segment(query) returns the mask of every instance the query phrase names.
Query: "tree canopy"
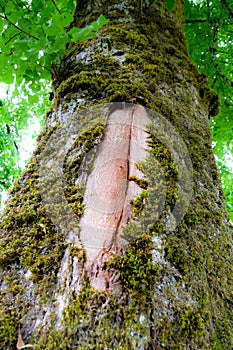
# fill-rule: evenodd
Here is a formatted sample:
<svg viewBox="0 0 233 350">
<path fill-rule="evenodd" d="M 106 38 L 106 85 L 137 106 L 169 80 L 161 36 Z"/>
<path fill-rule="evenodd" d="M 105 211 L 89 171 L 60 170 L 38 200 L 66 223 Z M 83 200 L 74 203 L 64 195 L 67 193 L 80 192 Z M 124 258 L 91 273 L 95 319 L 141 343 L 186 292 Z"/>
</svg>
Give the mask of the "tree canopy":
<svg viewBox="0 0 233 350">
<path fill-rule="evenodd" d="M 45 112 L 53 98 L 50 85 L 52 77 L 57 77 L 63 64 L 63 55 L 69 51 L 77 41 L 85 41 L 92 37 L 98 36 L 98 30 L 109 22 L 105 17 L 101 16 L 84 28 L 73 27 L 73 14 L 75 7 L 75 0 L 69 0 L 65 2 L 61 0 L 0 0 L 0 26 L 1 38 L 0 61 L 0 82 L 8 84 L 7 96 L 0 103 L 0 152 L 1 156 L 0 175 L 0 191 L 8 188 L 20 172 L 19 159 L 20 155 L 19 146 L 22 139 L 22 131 L 28 128 L 31 119 L 37 117 L 43 122 Z M 195 1 L 185 0 L 186 34 L 191 58 L 198 66 L 203 75 L 203 80 L 208 79 L 212 87 L 220 94 L 222 102 L 221 113 L 217 118 L 210 120 L 213 133 L 213 144 L 218 163 L 227 201 L 227 205 L 231 218 L 233 218 L 232 173 L 232 165 L 233 151 L 232 147 L 233 125 L 231 114 L 233 107 L 232 89 L 233 85 L 233 76 L 232 65 L 233 55 L 232 51 L 233 15 L 233 6 L 229 0 L 199 0 Z M 172 10 L 175 0 L 166 0 L 168 10 Z M 151 7 L 157 1 L 150 1 Z"/>
</svg>

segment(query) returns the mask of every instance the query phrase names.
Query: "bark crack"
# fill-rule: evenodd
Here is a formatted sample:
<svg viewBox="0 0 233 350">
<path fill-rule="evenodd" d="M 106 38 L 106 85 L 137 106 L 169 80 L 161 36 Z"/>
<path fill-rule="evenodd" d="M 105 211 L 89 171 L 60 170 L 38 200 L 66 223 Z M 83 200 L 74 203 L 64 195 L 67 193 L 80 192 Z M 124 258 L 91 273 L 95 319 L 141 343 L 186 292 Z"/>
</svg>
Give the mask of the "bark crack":
<svg viewBox="0 0 233 350">
<path fill-rule="evenodd" d="M 124 197 L 124 201 L 120 216 L 116 226 L 116 230 L 114 236 L 113 235 L 113 240 L 110 248 L 112 249 L 115 245 L 116 251 L 118 251 L 118 247 L 117 240 L 118 237 L 120 232 L 119 232 L 122 226 L 122 225 L 127 224 L 130 219 L 129 214 L 126 221 L 126 223 L 122 222 L 124 212 L 127 205 L 127 195 L 129 187 L 130 168 L 131 152 L 131 141 L 133 124 L 134 116 L 134 107 L 131 112 L 130 119 L 129 131 L 128 138 L 128 149 L 127 162 L 126 164 L 127 168 L 126 183 L 126 187 Z"/>
<path fill-rule="evenodd" d="M 112 254 L 121 252 L 128 243 L 122 236 L 123 228 L 127 226 L 132 217 L 133 209 L 131 202 L 140 194 L 142 190 L 136 182 L 129 180 L 132 175 L 136 178 L 141 178 L 142 174 L 137 168 L 137 162 L 145 160 L 147 154 L 147 136 L 145 128 L 149 121 L 144 108 L 139 105 L 135 105 L 125 106 L 123 103 L 123 108 L 117 109 L 110 111 L 106 128 L 102 143 L 99 145 L 94 162 L 94 167 L 91 175 L 89 176 L 84 197 L 84 201 L 86 208 L 83 216 L 80 221 L 80 238 L 86 251 L 86 267 L 92 286 L 98 289 L 105 289 L 109 284 L 109 277 L 104 270 L 105 262 L 110 258 Z"/>
</svg>

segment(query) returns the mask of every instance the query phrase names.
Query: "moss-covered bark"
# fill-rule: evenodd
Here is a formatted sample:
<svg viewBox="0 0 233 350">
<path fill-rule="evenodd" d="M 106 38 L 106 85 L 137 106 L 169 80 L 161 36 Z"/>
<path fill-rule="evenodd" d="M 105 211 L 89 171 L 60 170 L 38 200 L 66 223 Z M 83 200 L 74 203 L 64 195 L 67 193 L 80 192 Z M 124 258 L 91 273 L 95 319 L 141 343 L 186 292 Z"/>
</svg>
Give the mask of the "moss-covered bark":
<svg viewBox="0 0 233 350">
<path fill-rule="evenodd" d="M 232 349 L 232 299 L 233 295 L 232 240 L 225 208 L 224 199 L 211 146 L 209 116 L 217 115 L 219 106 L 218 98 L 208 85 L 203 85 L 203 80 L 188 57 L 183 30 L 182 1 L 176 1 L 176 8 L 169 14 L 162 0 L 153 7 L 146 1 L 126 0 L 120 3 L 110 0 L 77 2 L 76 25 L 85 25 L 102 13 L 111 21 L 102 31 L 98 38 L 72 47 L 64 58 L 59 79 L 53 82 L 55 100 L 47 116 L 46 125 L 38 140 L 38 146 L 26 170 L 11 191 L 11 196 L 1 221 L 0 258 L 1 270 L 0 349 L 16 349 L 19 328 L 25 343 L 33 344 L 35 349 L 226 349 Z M 101 268 L 106 276 L 106 290 L 98 291 L 91 286 L 85 266 L 86 256 L 79 239 L 79 228 L 70 226 L 70 212 L 75 213 L 77 222 L 84 212 L 83 195 L 86 187 L 78 181 L 78 176 L 84 177 L 81 169 L 83 160 L 93 164 L 94 152 L 89 160 L 85 157 L 102 141 L 108 112 L 107 102 L 119 102 L 118 107 L 123 108 L 120 102 L 137 103 L 149 108 L 172 124 L 184 141 L 191 159 L 193 171 L 193 195 L 188 211 L 180 224 L 168 233 L 165 229 L 165 221 L 171 214 L 177 199 L 178 170 L 171 153 L 153 130 L 148 129 L 150 156 L 140 167 L 146 179 L 131 178 L 143 191 L 132 203 L 137 224 L 131 221 L 125 231 L 125 237 L 130 237 L 131 243 L 117 255 L 110 254 L 109 259 L 103 259 Z M 167 193 L 164 207 L 159 216 L 151 210 L 150 193 L 155 193 L 159 203 L 160 178 L 155 169 L 154 159 L 158 160 L 166 180 Z M 51 174 L 46 175 L 41 168 L 54 164 L 52 170 L 56 174 L 56 152 L 65 149 L 63 160 L 63 176 L 55 175 L 54 186 L 48 186 L 50 193 L 44 193 L 39 180 L 44 177 L 43 184 L 50 181 Z M 53 211 L 58 219 L 56 226 L 46 197 L 54 197 Z M 60 140 L 55 144 L 50 140 L 60 127 Z M 64 129 L 66 135 L 76 135 L 63 143 Z M 67 211 L 61 209 L 61 202 L 68 203 Z"/>
</svg>

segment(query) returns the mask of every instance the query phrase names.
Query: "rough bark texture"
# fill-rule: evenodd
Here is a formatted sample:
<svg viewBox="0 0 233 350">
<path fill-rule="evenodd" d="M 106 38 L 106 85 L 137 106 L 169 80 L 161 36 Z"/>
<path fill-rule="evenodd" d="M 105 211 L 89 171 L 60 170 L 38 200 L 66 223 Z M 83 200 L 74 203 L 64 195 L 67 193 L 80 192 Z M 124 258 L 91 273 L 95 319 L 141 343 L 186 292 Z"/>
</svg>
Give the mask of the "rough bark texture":
<svg viewBox="0 0 233 350">
<path fill-rule="evenodd" d="M 73 46 L 64 58 L 60 76 L 53 84 L 55 97 L 53 105 L 48 113 L 45 128 L 38 140 L 38 146 L 25 172 L 14 186 L 1 222 L 0 258 L 1 272 L 0 348 L 5 350 L 19 348 L 31 344 L 37 349 L 232 349 L 232 239 L 227 218 L 222 191 L 211 146 L 209 118 L 218 112 L 218 97 L 203 81 L 196 68 L 189 60 L 183 32 L 182 2 L 177 0 L 175 9 L 169 13 L 166 9 L 163 1 L 158 1 L 153 8 L 148 1 L 89 1 L 77 1 L 76 25 L 80 27 L 95 19 L 102 13 L 110 20 L 97 39 Z M 130 165 L 133 135 L 132 114 L 139 110 L 142 121 L 142 146 L 135 150 L 140 154 L 134 165 Z M 88 208 L 93 206 L 92 177 L 99 197 L 110 203 L 110 207 L 104 208 L 105 218 L 95 211 L 91 213 Z M 84 228 L 91 216 L 93 234 L 104 228 L 104 234 L 94 239 L 94 249 L 84 239 L 89 239 Z M 185 216 L 181 215 L 190 187 L 182 189 L 180 178 L 189 183 L 192 177 L 192 197 Z M 115 115 L 121 122 L 120 136 L 116 143 L 112 137 L 111 120 Z M 111 139 L 118 152 L 110 166 L 108 161 Z M 112 208 L 112 200 L 122 192 L 124 204 Z M 99 161 L 107 154 L 102 173 L 95 173 Z M 150 116 L 151 123 L 147 124 L 143 105 L 154 111 Z M 180 156 L 186 147 L 191 161 Z M 190 163 L 190 173 L 181 170 Z M 161 120 L 166 121 L 162 129 L 157 128 Z M 173 127 L 178 133 L 163 132 Z M 95 231 L 93 225 L 97 227 L 102 219 L 104 224 Z M 127 187 L 132 183 L 133 192 Z M 108 102 L 117 102 L 109 107 Z M 183 147 L 178 138 L 184 141 Z M 118 214 L 113 218 L 114 210 Z"/>
</svg>

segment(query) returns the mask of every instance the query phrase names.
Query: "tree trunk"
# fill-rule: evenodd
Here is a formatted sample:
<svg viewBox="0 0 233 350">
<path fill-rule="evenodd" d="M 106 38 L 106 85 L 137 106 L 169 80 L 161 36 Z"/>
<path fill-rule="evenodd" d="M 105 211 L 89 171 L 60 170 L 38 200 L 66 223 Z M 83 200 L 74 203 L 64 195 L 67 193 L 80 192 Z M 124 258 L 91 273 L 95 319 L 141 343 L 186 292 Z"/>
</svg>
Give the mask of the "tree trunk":
<svg viewBox="0 0 233 350">
<path fill-rule="evenodd" d="M 151 6 L 149 1 L 126 0 L 120 3 L 111 0 L 93 1 L 77 1 L 75 24 L 80 27 L 88 24 L 103 13 L 111 22 L 102 30 L 98 38 L 74 45 L 63 59 L 59 77 L 53 84 L 55 98 L 46 120 L 46 125 L 38 139 L 38 146 L 27 168 L 13 188 L 1 222 L 1 278 L 0 349 L 20 349 L 33 347 L 39 349 L 232 349 L 232 240 L 222 191 L 211 146 L 209 118 L 218 112 L 218 98 L 209 87 L 188 57 L 183 30 L 182 0 L 176 0 L 174 11 L 168 12 L 162 0 Z"/>
</svg>

